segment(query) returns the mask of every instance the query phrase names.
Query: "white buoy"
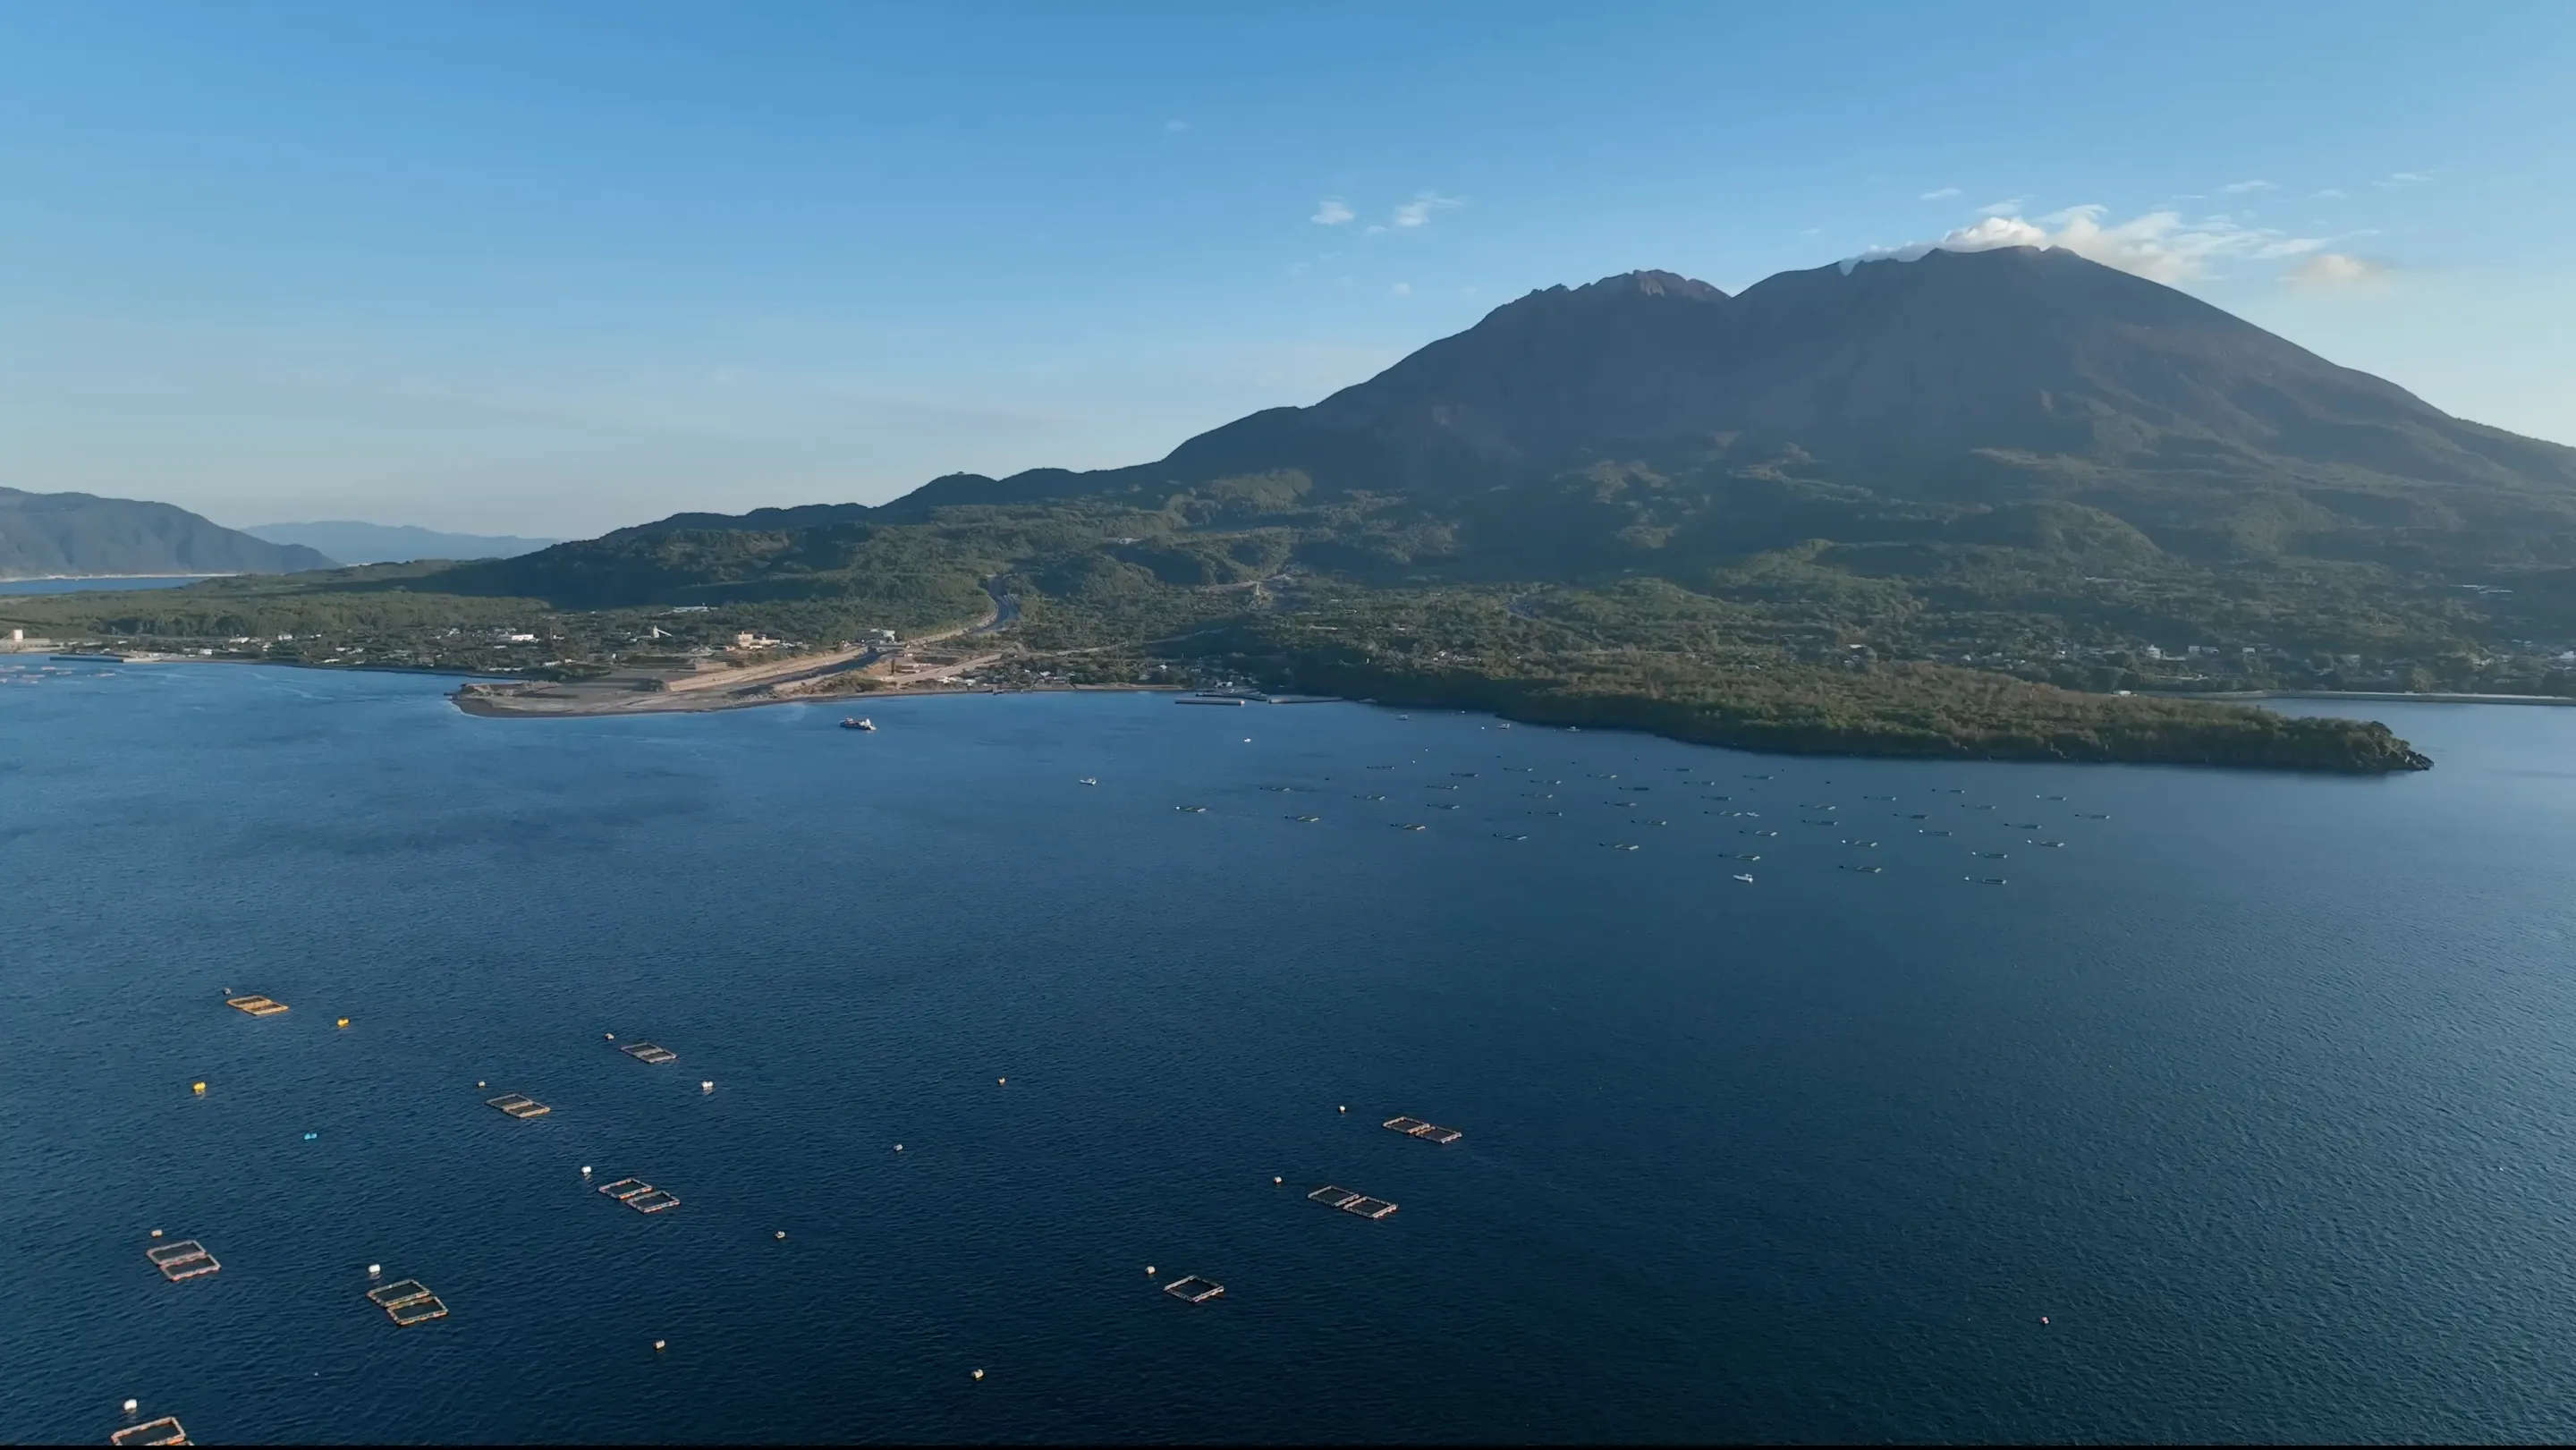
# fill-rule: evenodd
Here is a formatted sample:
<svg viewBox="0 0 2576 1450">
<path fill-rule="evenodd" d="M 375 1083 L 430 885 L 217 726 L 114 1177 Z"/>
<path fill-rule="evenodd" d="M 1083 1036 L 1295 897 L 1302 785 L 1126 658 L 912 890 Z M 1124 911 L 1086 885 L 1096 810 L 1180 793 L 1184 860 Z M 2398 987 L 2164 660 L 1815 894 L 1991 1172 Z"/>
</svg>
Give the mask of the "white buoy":
<svg viewBox="0 0 2576 1450">
<path fill-rule="evenodd" d="M 655 1339 L 653 1346 L 656 1351 L 661 1353 L 665 1348 L 665 1341 L 660 1339 Z"/>
<path fill-rule="evenodd" d="M 157 1239 L 163 1237 L 163 1231 L 159 1229 L 155 1229 L 149 1232 L 151 1237 Z"/>
<path fill-rule="evenodd" d="M 1279 1185 L 1285 1182 L 1281 1176 L 1274 1176 L 1274 1185 Z"/>
<path fill-rule="evenodd" d="M 702 1093 L 711 1094 L 715 1084 L 710 1080 L 702 1080 L 701 1085 Z"/>
<path fill-rule="evenodd" d="M 904 1151 L 904 1145 L 899 1143 L 894 1146 L 894 1151 L 898 1153 Z"/>
<path fill-rule="evenodd" d="M 612 1041 L 614 1040 L 614 1032 L 604 1033 L 604 1039 Z"/>
<path fill-rule="evenodd" d="M 1156 1266 L 1149 1265 L 1144 1267 L 1146 1275 L 1151 1276 L 1157 1273 Z"/>
<path fill-rule="evenodd" d="M 775 1238 L 778 1240 L 785 1240 L 787 1237 L 786 1231 L 775 1231 Z"/>
<path fill-rule="evenodd" d="M 372 1279 L 381 1277 L 381 1264 L 372 1263 L 367 1266 L 367 1276 Z"/>
<path fill-rule="evenodd" d="M 1343 1114 L 1347 1114 L 1347 1106 L 1344 1105 L 1339 1107 L 1338 1111 Z"/>
<path fill-rule="evenodd" d="M 982 1380 L 985 1376 L 985 1371 L 980 1368 L 972 1370 L 972 1377 L 978 1381 Z"/>
<path fill-rule="evenodd" d="M 587 1178 L 592 1175 L 594 1169 L 589 1165 L 583 1165 L 580 1170 L 581 1175 Z"/>
<path fill-rule="evenodd" d="M 1002 1085 L 1007 1085 L 1007 1077 L 1002 1077 L 997 1079 L 997 1084 Z"/>
<path fill-rule="evenodd" d="M 139 1407 L 138 1401 L 133 1398 L 128 1398 L 123 1403 L 122 1408 L 125 1414 L 130 1416 L 136 1413 Z"/>
</svg>

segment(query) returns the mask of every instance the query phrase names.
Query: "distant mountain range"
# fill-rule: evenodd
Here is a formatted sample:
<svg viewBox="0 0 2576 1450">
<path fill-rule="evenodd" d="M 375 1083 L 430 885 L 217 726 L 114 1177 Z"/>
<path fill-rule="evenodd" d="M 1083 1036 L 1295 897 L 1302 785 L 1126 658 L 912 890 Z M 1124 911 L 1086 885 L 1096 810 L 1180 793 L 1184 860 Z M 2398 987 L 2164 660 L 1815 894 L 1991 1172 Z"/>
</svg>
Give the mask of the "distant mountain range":
<svg viewBox="0 0 2576 1450">
<path fill-rule="evenodd" d="M 41 494 L 0 487 L 0 578 L 18 579 L 63 576 L 126 576 L 300 572 L 334 567 L 335 559 L 308 546 L 276 543 L 217 525 L 198 515 L 168 504 L 100 497 L 78 493 Z"/>
<path fill-rule="evenodd" d="M 559 541 L 551 539 L 441 532 L 415 526 L 389 526 L 349 520 L 255 525 L 241 531 L 276 544 L 305 546 L 349 565 L 436 559 L 467 560 L 506 558 L 537 551 Z"/>
</svg>

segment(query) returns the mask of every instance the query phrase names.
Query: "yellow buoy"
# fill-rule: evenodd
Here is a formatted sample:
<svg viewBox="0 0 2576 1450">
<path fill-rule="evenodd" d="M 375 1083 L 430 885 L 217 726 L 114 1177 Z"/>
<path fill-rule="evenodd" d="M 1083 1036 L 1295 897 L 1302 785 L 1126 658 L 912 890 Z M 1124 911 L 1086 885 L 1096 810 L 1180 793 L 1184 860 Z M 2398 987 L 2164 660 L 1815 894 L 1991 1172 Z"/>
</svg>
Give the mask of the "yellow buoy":
<svg viewBox="0 0 2576 1450">
<path fill-rule="evenodd" d="M 349 1026 L 349 1018 L 342 1017 L 337 1020 L 337 1027 L 344 1029 Z"/>
<path fill-rule="evenodd" d="M 206 1083 L 201 1080 L 192 1084 L 192 1091 L 198 1095 L 203 1095 L 206 1091 L 207 1087 Z"/>
</svg>

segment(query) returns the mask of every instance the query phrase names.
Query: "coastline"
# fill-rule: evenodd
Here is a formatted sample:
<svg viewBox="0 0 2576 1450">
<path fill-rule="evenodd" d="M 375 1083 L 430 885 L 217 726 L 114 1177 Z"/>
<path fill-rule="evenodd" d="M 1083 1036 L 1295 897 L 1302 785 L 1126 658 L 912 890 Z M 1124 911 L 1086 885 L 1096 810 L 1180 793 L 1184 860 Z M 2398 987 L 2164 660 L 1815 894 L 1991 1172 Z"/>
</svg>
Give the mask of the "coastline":
<svg viewBox="0 0 2576 1450">
<path fill-rule="evenodd" d="M 2290 690 L 2221 692 L 2141 691 L 2136 693 L 2161 699 L 2218 701 L 2228 703 L 2280 699 L 2342 700 L 2396 703 L 2576 706 L 2576 697 L 2541 695 L 2430 692 Z"/>
<path fill-rule="evenodd" d="M 2158 765 L 2379 777 L 2428 769 L 2432 762 L 2394 739 L 2357 757 L 2338 750 L 2245 748 L 2245 742 L 2152 742 L 2060 739 L 1960 742 L 1910 735 L 1873 735 L 1745 725 L 1673 710 L 1666 702 L 1539 698 L 1517 691 L 1424 689 L 1416 682 L 1350 679 L 1342 690 L 1313 697 L 1395 709 L 1464 709 L 1532 727 L 1636 731 L 1685 743 L 1782 756 L 2010 761 L 2042 763 Z M 837 694 L 778 694 L 768 682 L 739 689 L 643 690 L 632 677 L 613 685 L 602 681 L 550 682 L 393 664 L 323 665 L 298 662 L 166 655 L 129 660 L 133 664 L 220 664 L 431 675 L 460 681 L 445 697 L 460 713 L 484 719 L 584 718 L 726 711 L 796 703 L 887 701 L 934 696 L 1066 693 L 1198 694 L 1193 687 L 1161 684 L 1054 684 L 1017 687 L 933 683 Z M 2548 696 L 2415 695 L 2372 692 L 2241 692 L 2223 696 L 2157 693 L 2141 697 L 2240 705 L 2266 698 L 2478 704 L 2576 704 Z M 1248 696 L 1248 703 L 1297 703 Z M 847 661 L 824 667 L 827 674 L 847 668 Z"/>
</svg>

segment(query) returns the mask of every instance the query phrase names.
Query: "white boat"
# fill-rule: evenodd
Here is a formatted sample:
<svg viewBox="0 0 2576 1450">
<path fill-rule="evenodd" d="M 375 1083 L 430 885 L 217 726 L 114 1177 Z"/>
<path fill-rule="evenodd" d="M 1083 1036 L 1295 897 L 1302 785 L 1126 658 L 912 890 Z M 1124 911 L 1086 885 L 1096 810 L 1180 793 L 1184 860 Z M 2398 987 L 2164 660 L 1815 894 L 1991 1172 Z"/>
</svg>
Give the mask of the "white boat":
<svg viewBox="0 0 2576 1450">
<path fill-rule="evenodd" d="M 1754 883 L 1755 878 L 1749 873 L 1735 873 L 1732 879 L 1748 884 Z"/>
<path fill-rule="evenodd" d="M 840 723 L 840 727 L 847 730 L 872 731 L 876 729 L 871 720 L 864 717 L 845 717 Z"/>
</svg>

